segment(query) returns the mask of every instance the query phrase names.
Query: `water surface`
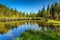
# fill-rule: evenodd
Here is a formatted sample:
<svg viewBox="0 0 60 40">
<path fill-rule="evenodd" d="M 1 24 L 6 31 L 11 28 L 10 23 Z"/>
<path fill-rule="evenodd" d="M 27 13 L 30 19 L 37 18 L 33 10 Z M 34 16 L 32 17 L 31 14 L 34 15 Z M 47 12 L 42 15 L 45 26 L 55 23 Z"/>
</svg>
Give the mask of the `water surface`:
<svg viewBox="0 0 60 40">
<path fill-rule="evenodd" d="M 32 21 L 23 20 L 25 21 L 21 21 L 11 22 L 6 22 L 2 23 L 1 27 L 2 26 L 4 28 L 2 32 L 0 29 L 0 33 L 1 32 L 4 34 L 0 34 L 0 40 L 14 40 L 16 38 L 20 37 L 20 35 L 26 31 L 32 30 L 37 31 L 43 32 L 46 31 L 53 30 L 55 29 L 50 27 L 44 26 L 42 26 L 38 20 L 38 22 L 35 20 L 30 20 Z M 0 24 L 1 24 L 1 23 L 0 22 Z M 5 33 L 5 31 L 6 31 L 6 32 Z"/>
</svg>

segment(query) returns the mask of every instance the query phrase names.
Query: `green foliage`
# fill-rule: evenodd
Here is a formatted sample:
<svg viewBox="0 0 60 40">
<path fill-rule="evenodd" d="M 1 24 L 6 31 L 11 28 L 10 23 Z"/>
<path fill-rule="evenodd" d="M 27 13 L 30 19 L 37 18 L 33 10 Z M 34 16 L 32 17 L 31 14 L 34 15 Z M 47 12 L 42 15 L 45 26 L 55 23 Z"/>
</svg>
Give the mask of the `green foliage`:
<svg viewBox="0 0 60 40">
<path fill-rule="evenodd" d="M 59 39 L 56 35 L 58 34 L 56 33 L 51 31 L 47 32 L 43 32 L 31 31 L 26 31 L 25 33 L 21 34 L 20 38 L 16 38 L 15 40 L 60 40 L 60 37 Z M 51 32 L 51 33 L 50 34 L 50 32 Z"/>
<path fill-rule="evenodd" d="M 5 6 L 5 5 L 0 4 L 0 17 L 30 17 L 34 18 L 35 17 L 39 17 L 51 19 L 59 19 L 60 17 L 60 6 L 56 1 L 54 5 L 53 3 L 50 7 L 48 3 L 47 11 L 46 9 L 45 11 L 45 6 L 43 6 L 42 10 L 40 10 L 36 13 L 30 12 L 30 14 L 28 13 L 23 12 L 19 12 L 15 9 L 11 8 L 10 10 L 10 8 Z"/>
<path fill-rule="evenodd" d="M 42 10 L 39 10 L 37 14 L 40 18 L 41 17 L 46 18 L 46 17 L 50 19 L 60 19 L 60 6 L 57 1 L 56 3 L 55 1 L 55 4 L 52 4 L 50 7 L 48 3 L 47 11 L 46 9 L 45 11 L 45 6 L 43 6 Z"/>
</svg>

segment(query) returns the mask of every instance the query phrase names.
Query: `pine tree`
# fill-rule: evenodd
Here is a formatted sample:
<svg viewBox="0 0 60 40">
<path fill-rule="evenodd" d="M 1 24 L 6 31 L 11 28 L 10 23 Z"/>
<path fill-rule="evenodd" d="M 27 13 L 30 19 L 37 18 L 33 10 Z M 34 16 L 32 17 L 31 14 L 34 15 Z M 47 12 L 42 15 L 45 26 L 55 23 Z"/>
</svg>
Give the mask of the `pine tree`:
<svg viewBox="0 0 60 40">
<path fill-rule="evenodd" d="M 41 12 L 41 17 L 43 17 L 44 18 L 46 14 L 45 7 L 44 5 Z"/>
</svg>

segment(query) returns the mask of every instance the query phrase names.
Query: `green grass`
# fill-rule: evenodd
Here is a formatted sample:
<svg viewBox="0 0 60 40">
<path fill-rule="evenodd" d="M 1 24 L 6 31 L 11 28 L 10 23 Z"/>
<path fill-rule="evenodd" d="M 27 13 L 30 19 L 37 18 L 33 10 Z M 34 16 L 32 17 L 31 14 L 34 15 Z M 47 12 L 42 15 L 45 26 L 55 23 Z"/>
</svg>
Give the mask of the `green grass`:
<svg viewBox="0 0 60 40">
<path fill-rule="evenodd" d="M 49 19 L 48 22 L 48 23 L 52 23 L 54 25 L 59 25 L 60 27 L 60 21 L 56 20 Z"/>
<path fill-rule="evenodd" d="M 56 33 L 51 31 L 47 32 L 42 32 L 30 31 L 26 31 L 25 33 L 21 34 L 21 36 L 20 37 L 15 39 L 16 40 L 60 40 L 60 36 L 59 38 L 60 34 L 59 36 L 57 36 L 59 32 L 57 33 L 56 31 Z"/>
</svg>

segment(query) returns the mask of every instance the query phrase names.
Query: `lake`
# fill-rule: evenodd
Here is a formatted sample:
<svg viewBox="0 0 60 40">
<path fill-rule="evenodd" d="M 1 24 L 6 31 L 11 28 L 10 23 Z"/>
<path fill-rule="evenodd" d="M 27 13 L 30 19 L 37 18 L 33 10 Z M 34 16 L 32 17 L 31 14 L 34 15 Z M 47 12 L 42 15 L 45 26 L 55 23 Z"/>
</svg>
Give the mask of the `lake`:
<svg viewBox="0 0 60 40">
<path fill-rule="evenodd" d="M 20 37 L 20 35 L 26 31 L 32 30 L 42 32 L 46 32 L 47 30 L 47 32 L 51 30 L 54 31 L 59 31 L 60 27 L 49 26 L 45 26 L 41 25 L 40 21 L 38 20 L 23 20 L 19 21 L 14 21 L 4 22 L 0 22 L 0 40 L 12 40 L 16 38 Z"/>
</svg>

